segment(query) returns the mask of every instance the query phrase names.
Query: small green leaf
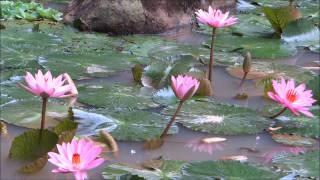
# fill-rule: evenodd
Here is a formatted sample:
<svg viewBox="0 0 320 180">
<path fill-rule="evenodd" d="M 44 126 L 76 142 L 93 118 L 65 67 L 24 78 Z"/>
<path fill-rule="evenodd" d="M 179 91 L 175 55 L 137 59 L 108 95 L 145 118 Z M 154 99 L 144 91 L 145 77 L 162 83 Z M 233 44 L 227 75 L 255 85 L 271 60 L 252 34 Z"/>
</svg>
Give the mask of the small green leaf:
<svg viewBox="0 0 320 180">
<path fill-rule="evenodd" d="M 33 160 L 43 156 L 53 149 L 58 141 L 58 137 L 55 133 L 45 129 L 42 132 L 42 136 L 41 138 L 39 137 L 40 133 L 40 129 L 35 129 L 26 132 L 16 137 L 13 141 L 10 150 L 9 157 L 14 159 L 25 160 Z"/>
<path fill-rule="evenodd" d="M 79 124 L 71 120 L 65 119 L 67 120 L 65 120 L 61 122 L 55 127 L 54 126 L 54 130 L 53 130 L 57 135 L 61 135 L 64 132 L 69 131 L 73 131 L 77 129 L 77 125 Z"/>
<path fill-rule="evenodd" d="M 276 7 L 278 8 L 270 7 L 263 7 L 263 11 L 269 21 L 274 29 L 276 33 L 280 35 L 288 24 L 290 22 L 294 20 L 299 18 L 301 16 L 298 14 L 298 10 L 294 7 L 290 6 L 286 6 L 284 7 Z"/>
</svg>

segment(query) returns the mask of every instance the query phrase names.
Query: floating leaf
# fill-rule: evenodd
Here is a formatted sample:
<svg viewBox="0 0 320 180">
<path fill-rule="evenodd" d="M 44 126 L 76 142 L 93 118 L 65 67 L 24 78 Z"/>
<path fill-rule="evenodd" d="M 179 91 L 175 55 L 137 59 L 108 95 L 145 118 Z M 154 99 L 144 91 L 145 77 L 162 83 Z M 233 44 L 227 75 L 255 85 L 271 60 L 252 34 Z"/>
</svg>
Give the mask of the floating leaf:
<svg viewBox="0 0 320 180">
<path fill-rule="evenodd" d="M 199 162 L 195 162 L 184 165 L 181 169 L 182 175 L 183 175 L 181 179 L 235 179 L 244 180 L 249 178 L 256 179 L 261 179 L 261 177 L 268 179 L 279 179 L 281 176 L 265 168 L 253 166 L 251 165 L 234 161 L 216 161 L 218 162 L 212 161 L 201 161 Z"/>
<path fill-rule="evenodd" d="M 299 146 L 311 146 L 315 144 L 316 142 L 315 140 L 311 138 L 307 138 L 295 135 L 283 134 L 273 134 L 272 137 L 273 140 L 279 143 L 286 144 L 284 145 Z"/>
<path fill-rule="evenodd" d="M 299 83 L 303 83 L 307 82 L 317 76 L 314 72 L 305 69 L 301 67 L 290 65 L 286 65 L 273 63 L 263 62 L 253 62 L 252 65 L 251 71 L 249 73 L 247 77 L 247 79 L 261 79 L 271 77 L 276 78 L 280 76 L 281 76 L 288 79 L 293 79 Z M 227 72 L 231 75 L 240 79 L 242 78 L 243 74 L 243 73 L 241 65 L 234 65 L 236 66 L 231 66 L 227 68 Z"/>
<path fill-rule="evenodd" d="M 163 130 L 166 126 L 169 120 L 158 114 L 148 111 L 136 110 L 126 111 L 110 111 L 105 109 L 101 109 L 93 110 L 90 113 L 74 109 L 76 120 L 79 123 L 78 128 L 78 135 L 82 136 L 95 135 L 99 134 L 100 130 L 106 131 L 112 134 L 115 139 L 120 140 L 142 141 L 154 138 L 159 137 Z M 169 130 L 170 134 L 178 133 L 178 126 L 174 126 Z"/>
<path fill-rule="evenodd" d="M 318 138 L 320 134 L 320 121 L 319 114 L 320 116 L 319 106 L 314 106 L 310 109 L 314 116 L 315 117 L 311 118 L 303 116 L 297 116 L 293 115 L 288 109 L 285 113 L 278 117 L 275 126 L 278 127 L 282 127 L 282 128 L 273 133 L 287 134 L 291 134 L 299 136 L 306 137 Z M 281 107 L 274 105 L 276 104 L 272 104 L 269 106 L 267 105 L 265 109 L 268 111 L 268 114 L 274 114 L 280 111 Z"/>
<path fill-rule="evenodd" d="M 19 172 L 26 173 L 28 174 L 37 172 L 43 168 L 46 164 L 48 160 L 48 156 L 46 153 L 44 156 L 37 159 L 23 166 L 19 169 Z"/>
<path fill-rule="evenodd" d="M 175 95 L 171 87 L 166 87 L 168 88 L 164 88 L 159 90 L 153 94 L 153 97 L 152 97 L 155 102 L 162 105 L 170 105 L 175 104 L 179 101 L 178 100 Z"/>
<path fill-rule="evenodd" d="M 194 130 L 199 131 L 212 133 L 217 134 L 233 135 L 238 134 L 252 134 L 260 132 L 268 126 L 269 120 L 258 115 L 256 111 L 242 107 L 233 105 L 217 103 L 218 102 L 208 101 L 202 102 L 191 100 L 184 103 L 181 111 L 177 117 L 177 121 L 181 123 L 185 126 Z M 176 108 L 173 106 L 168 106 L 170 107 L 163 112 L 167 115 L 171 115 Z"/>
<path fill-rule="evenodd" d="M 156 106 L 156 104 L 152 102 L 151 95 L 152 90 L 147 88 L 142 88 L 139 86 L 125 86 L 116 84 L 111 86 L 99 85 L 89 85 L 85 86 L 81 85 L 78 86 L 79 95 L 78 102 L 88 105 L 110 109 L 115 109 L 119 110 L 124 109 L 143 109 Z"/>
<path fill-rule="evenodd" d="M 113 164 L 106 167 L 102 173 L 103 178 L 106 179 L 121 179 L 124 177 L 137 176 L 143 179 L 151 179 L 155 180 L 166 179 L 179 179 L 180 175 L 180 170 L 181 166 L 185 163 L 182 161 L 181 161 L 164 160 L 162 166 L 158 168 L 155 170 L 146 169 L 142 168 L 139 164 L 132 165 L 120 164 Z"/>
<path fill-rule="evenodd" d="M 1 119 L 6 122 L 10 124 L 16 124 L 14 125 L 30 128 L 39 128 L 40 126 L 41 112 L 41 101 L 33 100 L 27 100 L 25 101 L 15 101 L 11 103 L 6 104 L 1 107 L 2 108 Z M 66 117 L 67 107 L 57 102 L 49 101 L 46 116 L 46 127 L 51 127 L 55 126 L 58 122 L 58 120 L 62 120 Z"/>
<path fill-rule="evenodd" d="M 118 140 L 129 140 L 138 141 L 150 139 L 154 138 L 159 137 L 169 121 L 169 120 L 158 114 L 144 111 L 133 111 L 131 112 L 120 112 L 112 113 L 111 116 L 115 118 L 119 123 L 119 127 L 114 130 L 110 133 Z M 178 126 L 174 126 L 170 129 L 169 134 L 174 134 L 178 133 Z"/>
<path fill-rule="evenodd" d="M 142 84 L 147 87 L 161 88 L 169 84 L 170 77 L 173 75 L 174 76 L 187 73 L 191 70 L 192 66 L 192 61 L 183 60 L 185 61 L 180 61 L 171 63 L 163 62 L 155 62 L 146 67 L 142 75 Z"/>
<path fill-rule="evenodd" d="M 33 160 L 43 156 L 48 152 L 53 149 L 56 144 L 58 141 L 58 137 L 55 133 L 45 129 L 42 131 L 42 135 L 41 140 L 39 136 L 40 134 L 40 130 L 38 129 L 34 129 L 36 130 L 31 130 L 24 133 L 16 137 L 13 141 L 10 150 L 9 157 L 14 159 L 27 160 Z"/>
<path fill-rule="evenodd" d="M 319 171 L 319 156 L 320 152 L 318 151 L 313 151 L 315 152 L 310 152 L 300 155 L 296 155 L 286 156 L 282 158 L 273 159 L 273 164 L 277 167 L 281 169 L 283 171 L 287 173 L 295 173 L 299 175 L 301 179 L 311 179 L 316 178 L 314 179 L 319 179 L 320 176 Z"/>
<path fill-rule="evenodd" d="M 281 34 L 286 27 L 287 27 L 288 23 L 301 17 L 301 15 L 298 9 L 292 6 L 287 6 L 283 7 L 276 7 L 278 8 L 270 7 L 263 7 L 263 11 L 267 18 L 271 24 L 273 28 L 277 34 Z"/>
<path fill-rule="evenodd" d="M 57 135 L 61 135 L 64 132 L 69 131 L 73 131 L 77 129 L 77 123 L 71 120 L 65 119 L 67 120 L 65 120 L 61 122 L 55 127 L 54 126 L 54 130 L 53 130 Z"/>
</svg>

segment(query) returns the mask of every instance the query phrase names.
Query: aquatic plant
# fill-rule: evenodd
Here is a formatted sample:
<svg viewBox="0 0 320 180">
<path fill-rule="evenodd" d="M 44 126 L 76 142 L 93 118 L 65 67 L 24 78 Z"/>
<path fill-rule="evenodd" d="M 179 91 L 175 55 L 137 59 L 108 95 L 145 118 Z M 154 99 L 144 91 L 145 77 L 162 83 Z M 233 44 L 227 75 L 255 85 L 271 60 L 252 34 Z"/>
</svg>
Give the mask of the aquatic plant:
<svg viewBox="0 0 320 180">
<path fill-rule="evenodd" d="M 312 91 L 310 90 L 306 90 L 306 85 L 304 84 L 300 84 L 299 86 L 295 87 L 295 83 L 293 79 L 290 80 L 286 82 L 286 81 L 282 76 L 280 81 L 281 82 L 279 82 L 275 80 L 272 81 L 272 85 L 274 90 L 274 92 L 268 92 L 268 96 L 273 100 L 277 102 L 282 105 L 283 109 L 278 113 L 273 116 L 270 118 L 274 118 L 280 115 L 287 109 L 289 109 L 293 114 L 298 115 L 301 113 L 307 116 L 308 117 L 313 117 L 313 115 L 309 110 L 309 109 L 316 100 L 312 98 Z"/>
<path fill-rule="evenodd" d="M 45 118 L 48 98 L 58 98 L 75 97 L 78 93 L 77 89 L 75 85 L 68 74 L 67 73 L 59 75 L 59 76 L 55 78 L 53 77 L 52 76 L 51 72 L 49 71 L 45 74 L 43 74 L 41 70 L 38 70 L 38 73 L 33 76 L 30 72 L 26 72 L 25 79 L 27 85 L 25 85 L 21 83 L 19 83 L 19 85 L 32 94 L 42 97 L 41 130 L 43 130 L 45 125 Z"/>
<path fill-rule="evenodd" d="M 211 44 L 210 59 L 208 69 L 208 78 L 212 84 L 212 69 L 214 57 L 213 58 L 214 50 L 214 44 L 216 33 L 216 29 L 219 28 L 227 27 L 233 25 L 237 23 L 237 18 L 236 18 L 232 16 L 229 17 L 229 12 L 223 13 L 221 10 L 217 9 L 213 9 L 211 8 L 213 7 L 209 6 L 208 12 L 201 10 L 201 9 L 196 12 L 197 18 L 200 22 L 211 27 L 212 27 L 212 37 Z"/>
<path fill-rule="evenodd" d="M 200 84 L 198 80 L 193 78 L 193 77 L 187 75 L 181 76 L 183 75 L 178 75 L 176 79 L 174 76 L 171 76 L 171 86 L 176 96 L 180 101 L 180 102 L 172 118 L 165 129 L 162 133 L 160 137 L 163 138 L 167 133 L 174 121 L 175 121 L 176 117 L 182 106 L 185 101 L 190 98 L 195 94 L 198 89 Z"/>
<path fill-rule="evenodd" d="M 29 21 L 33 21 L 42 19 L 46 19 L 54 21 L 60 21 L 61 19 L 62 13 L 54 9 L 48 8 L 44 8 L 41 4 L 34 2 L 33 1 L 29 3 L 26 2 L 0 1 L 1 8 L 0 11 L 0 18 L 3 19 L 24 19 Z"/>
<path fill-rule="evenodd" d="M 87 171 L 96 167 L 100 165 L 104 162 L 103 158 L 99 157 L 103 149 L 99 146 L 94 144 L 93 142 L 82 139 L 78 140 L 74 140 L 70 143 L 62 143 L 62 145 L 57 144 L 58 153 L 52 152 L 48 152 L 49 158 L 49 162 L 59 167 L 51 172 L 58 173 L 73 173 L 76 180 L 80 180 L 87 179 Z"/>
</svg>

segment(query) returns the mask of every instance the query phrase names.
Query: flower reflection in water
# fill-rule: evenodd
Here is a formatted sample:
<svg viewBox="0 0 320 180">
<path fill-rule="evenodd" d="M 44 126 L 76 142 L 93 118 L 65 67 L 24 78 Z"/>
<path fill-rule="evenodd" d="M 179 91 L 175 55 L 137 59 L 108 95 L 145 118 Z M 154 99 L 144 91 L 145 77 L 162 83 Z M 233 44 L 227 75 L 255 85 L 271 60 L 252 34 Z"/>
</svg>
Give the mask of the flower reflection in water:
<svg viewBox="0 0 320 180">
<path fill-rule="evenodd" d="M 195 139 L 188 142 L 187 142 L 185 146 L 192 149 L 193 152 L 202 152 L 209 153 L 210 155 L 215 151 L 222 151 L 224 148 L 224 144 L 223 142 L 227 139 L 223 138 L 213 137 L 215 138 L 213 138 Z"/>
<path fill-rule="evenodd" d="M 262 155 L 262 157 L 264 161 L 264 163 L 269 163 L 273 161 L 273 159 L 278 158 L 292 154 L 294 155 L 298 155 L 306 152 L 306 148 L 302 147 L 285 146 L 281 147 L 275 148 L 270 151 L 267 152 Z"/>
</svg>

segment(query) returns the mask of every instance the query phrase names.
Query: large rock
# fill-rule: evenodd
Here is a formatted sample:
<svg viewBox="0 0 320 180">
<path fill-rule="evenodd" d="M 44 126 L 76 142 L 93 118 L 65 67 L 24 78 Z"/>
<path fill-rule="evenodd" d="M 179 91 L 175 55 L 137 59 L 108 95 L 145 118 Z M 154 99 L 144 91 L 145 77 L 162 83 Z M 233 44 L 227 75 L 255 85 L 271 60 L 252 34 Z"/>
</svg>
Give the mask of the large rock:
<svg viewBox="0 0 320 180">
<path fill-rule="evenodd" d="M 189 25 L 191 24 L 195 10 L 202 8 L 207 9 L 209 5 L 220 8 L 234 6 L 236 0 L 73 0 L 66 10 L 64 18 L 65 22 L 72 24 L 81 29 L 86 30 L 90 30 L 115 34 L 147 33 L 157 33 L 180 26 Z"/>
</svg>

